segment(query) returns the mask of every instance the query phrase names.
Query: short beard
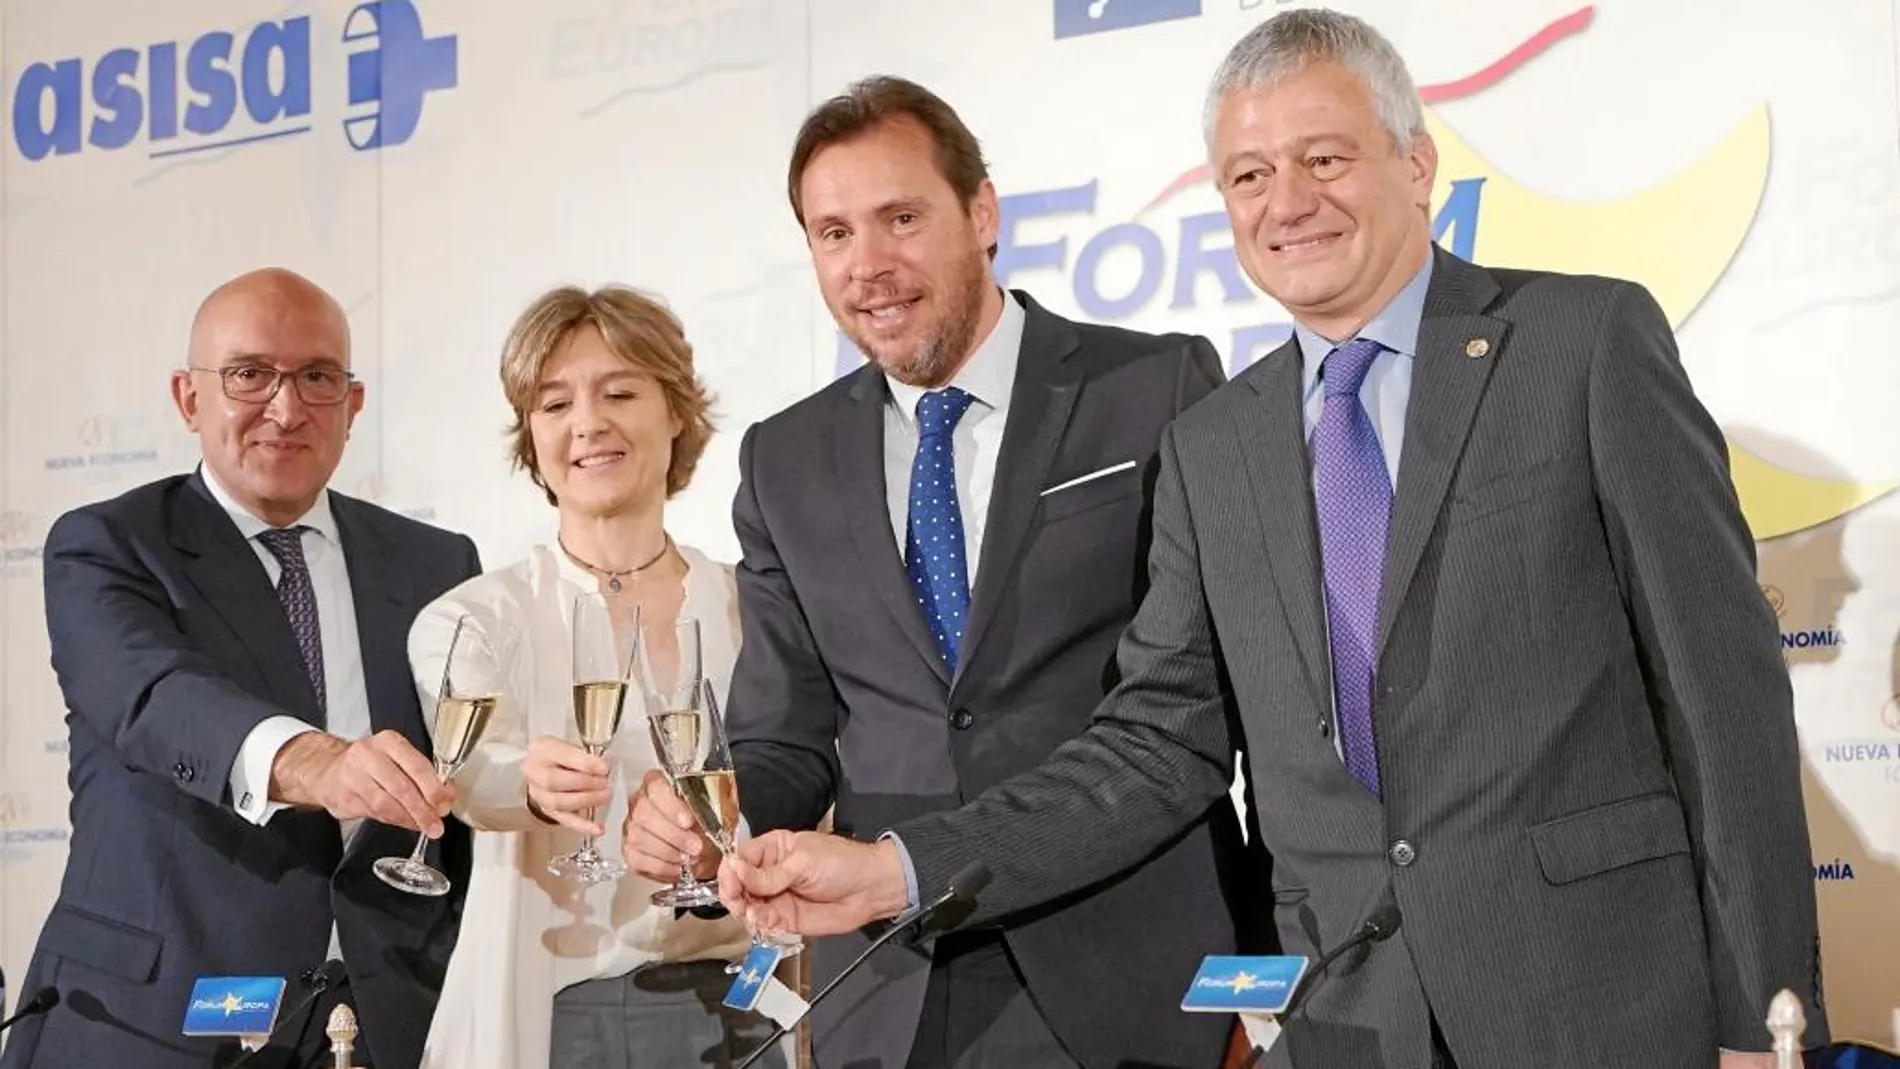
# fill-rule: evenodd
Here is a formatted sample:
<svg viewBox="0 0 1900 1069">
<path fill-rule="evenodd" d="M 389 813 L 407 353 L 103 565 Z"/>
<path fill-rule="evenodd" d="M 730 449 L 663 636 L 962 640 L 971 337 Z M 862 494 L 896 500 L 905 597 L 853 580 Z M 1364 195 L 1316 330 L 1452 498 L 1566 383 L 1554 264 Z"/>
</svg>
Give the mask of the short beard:
<svg viewBox="0 0 1900 1069">
<path fill-rule="evenodd" d="M 982 250 L 973 250 L 960 264 L 949 294 L 953 301 L 946 307 L 942 327 L 908 356 L 881 356 L 862 338 L 852 338 L 858 347 L 888 374 L 907 385 L 933 390 L 945 384 L 973 345 L 986 287 L 991 285 L 988 255 Z"/>
</svg>

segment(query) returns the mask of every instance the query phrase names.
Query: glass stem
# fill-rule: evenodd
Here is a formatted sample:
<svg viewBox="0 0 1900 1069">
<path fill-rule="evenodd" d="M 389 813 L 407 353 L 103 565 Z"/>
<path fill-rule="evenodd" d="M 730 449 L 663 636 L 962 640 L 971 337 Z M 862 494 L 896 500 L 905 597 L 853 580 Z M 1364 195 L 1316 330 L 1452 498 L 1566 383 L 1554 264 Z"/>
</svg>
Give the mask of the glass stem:
<svg viewBox="0 0 1900 1069">
<path fill-rule="evenodd" d="M 598 858 L 598 852 L 596 846 L 596 837 L 590 834 L 584 837 L 581 855 L 590 860 Z M 591 744 L 587 744 L 583 747 L 590 756 L 601 757 L 605 748 Z M 589 807 L 586 818 L 591 822 L 598 818 L 599 807 Z"/>
<path fill-rule="evenodd" d="M 418 841 L 411 854 L 410 862 L 415 865 L 420 865 L 424 863 L 424 856 L 428 839 L 426 833 L 419 833 Z M 434 764 L 438 777 L 446 783 L 454 770 L 438 759 Z"/>
</svg>

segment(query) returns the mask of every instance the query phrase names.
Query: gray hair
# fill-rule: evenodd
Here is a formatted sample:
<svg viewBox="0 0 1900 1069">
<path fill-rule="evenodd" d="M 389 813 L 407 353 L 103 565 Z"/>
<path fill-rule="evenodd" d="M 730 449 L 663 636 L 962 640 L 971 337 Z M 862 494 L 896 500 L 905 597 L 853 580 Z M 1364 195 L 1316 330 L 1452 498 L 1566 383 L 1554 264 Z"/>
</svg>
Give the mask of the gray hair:
<svg viewBox="0 0 1900 1069">
<path fill-rule="evenodd" d="M 1425 131 L 1420 97 L 1405 63 L 1391 43 L 1365 21 L 1344 13 L 1321 8 L 1288 10 L 1264 21 L 1233 46 L 1212 79 L 1204 107 L 1204 135 L 1210 154 L 1220 103 L 1227 93 L 1243 89 L 1265 89 L 1315 63 L 1334 62 L 1357 74 L 1369 90 L 1380 122 L 1401 151 Z"/>
</svg>

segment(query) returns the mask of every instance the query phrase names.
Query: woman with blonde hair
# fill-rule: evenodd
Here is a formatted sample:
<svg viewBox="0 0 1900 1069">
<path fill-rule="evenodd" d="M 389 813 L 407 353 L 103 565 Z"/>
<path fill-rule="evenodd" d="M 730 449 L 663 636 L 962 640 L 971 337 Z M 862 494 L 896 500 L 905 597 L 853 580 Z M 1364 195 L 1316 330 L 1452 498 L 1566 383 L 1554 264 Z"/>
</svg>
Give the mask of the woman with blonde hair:
<svg viewBox="0 0 1900 1069">
<path fill-rule="evenodd" d="M 545 293 L 517 318 L 503 351 L 500 381 L 514 412 L 512 458 L 557 510 L 557 532 L 523 559 L 465 582 L 423 611 L 408 645 L 417 686 L 432 701 L 458 618 L 508 631 L 517 639 L 505 690 L 473 758 L 456 779 L 456 814 L 475 829 L 473 866 L 458 942 L 450 960 L 422 1064 L 443 1069 L 621 1069 L 733 1065 L 771 1033 L 769 1020 L 724 1009 L 725 963 L 744 953 L 749 941 L 742 922 L 654 906 L 649 897 L 660 886 L 633 874 L 591 883 L 550 872 L 550 861 L 572 853 L 586 835 L 599 836 L 599 853 L 617 859 L 626 790 L 657 764 L 638 697 L 629 695 L 625 720 L 601 759 L 574 744 L 570 621 L 576 596 L 598 591 L 618 618 L 636 605 L 648 635 L 665 632 L 683 615 L 699 620 L 705 676 L 722 701 L 740 640 L 732 570 L 671 539 L 663 523 L 666 501 L 686 487 L 714 428 L 681 324 L 660 302 L 633 289 L 611 285 L 590 293 L 569 286 Z M 782 1049 L 758 1063 L 783 1067 Z"/>
</svg>

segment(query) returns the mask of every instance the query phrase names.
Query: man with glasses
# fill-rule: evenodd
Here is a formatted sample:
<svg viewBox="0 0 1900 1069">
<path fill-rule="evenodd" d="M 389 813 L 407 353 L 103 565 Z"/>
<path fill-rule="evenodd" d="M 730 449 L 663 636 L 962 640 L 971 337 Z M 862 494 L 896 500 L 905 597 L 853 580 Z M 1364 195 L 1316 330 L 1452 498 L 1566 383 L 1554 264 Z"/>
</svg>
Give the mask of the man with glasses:
<svg viewBox="0 0 1900 1069">
<path fill-rule="evenodd" d="M 54 1011 L 19 1025 L 0 1058 L 0 1069 L 119 1065 L 168 1069 L 228 1064 L 236 1044 L 179 1034 L 194 980 L 206 976 L 285 976 L 280 1034 L 249 1066 L 311 1065 L 323 1050 L 325 1015 L 340 996 L 352 1001 L 363 1026 L 357 1061 L 386 1069 L 416 1066 L 455 932 L 469 862 L 467 829 L 447 816 L 453 793 L 435 774 L 405 651 L 406 634 L 420 607 L 481 569 L 473 542 L 327 490 L 366 392 L 350 373 L 349 329 L 340 305 L 312 283 L 286 270 L 266 269 L 237 277 L 208 296 L 192 323 L 187 365 L 171 375 L 172 398 L 203 452 L 200 467 L 63 515 L 45 539 L 45 596 L 52 660 L 69 714 L 72 840 L 61 892 L 37 944 L 24 989 L 53 985 L 63 996 Z M 372 877 L 375 858 L 408 853 L 418 830 L 432 837 L 430 862 L 451 876 L 455 890 L 442 899 L 403 895 Z M 309 973 L 332 958 L 343 962 L 339 983 L 293 1015 L 315 988 Z"/>
</svg>

